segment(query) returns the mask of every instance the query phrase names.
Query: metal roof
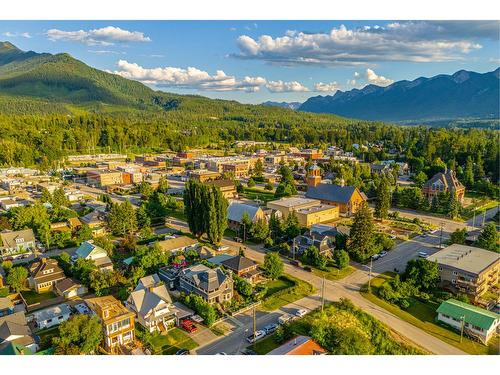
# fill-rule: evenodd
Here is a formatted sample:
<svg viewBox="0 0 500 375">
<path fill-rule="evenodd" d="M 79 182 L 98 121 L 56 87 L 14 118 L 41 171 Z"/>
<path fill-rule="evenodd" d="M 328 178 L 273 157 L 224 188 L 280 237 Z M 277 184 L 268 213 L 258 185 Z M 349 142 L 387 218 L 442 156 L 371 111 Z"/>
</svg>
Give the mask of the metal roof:
<svg viewBox="0 0 500 375">
<path fill-rule="evenodd" d="M 317 199 L 343 203 L 348 203 L 356 189 L 354 186 L 344 186 L 329 184 L 320 184 L 316 186 L 309 186 L 306 193 L 307 198 Z"/>
<path fill-rule="evenodd" d="M 453 299 L 449 299 L 449 300 L 442 302 L 436 311 L 439 313 L 461 320 L 462 316 L 465 322 L 481 328 L 488 331 L 492 325 L 496 320 L 500 319 L 500 315 L 495 313 L 469 304 Z"/>
</svg>

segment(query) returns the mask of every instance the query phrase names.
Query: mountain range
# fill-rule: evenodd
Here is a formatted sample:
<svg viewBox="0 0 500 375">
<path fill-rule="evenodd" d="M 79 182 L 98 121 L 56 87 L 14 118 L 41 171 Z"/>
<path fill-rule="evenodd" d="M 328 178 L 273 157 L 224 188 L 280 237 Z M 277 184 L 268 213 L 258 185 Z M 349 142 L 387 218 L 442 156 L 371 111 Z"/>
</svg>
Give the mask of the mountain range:
<svg viewBox="0 0 500 375">
<path fill-rule="evenodd" d="M 470 71 L 461 70 L 451 75 L 442 74 L 429 78 L 422 77 L 412 81 L 402 80 L 385 87 L 369 85 L 361 89 L 355 89 L 348 91 L 338 91 L 332 96 L 321 96 L 311 97 L 299 107 L 300 111 L 323 113 L 330 113 L 353 118 L 399 122 L 468 118 L 478 118 L 491 119 L 498 118 L 500 98 L 499 93 L 499 82 L 500 67 L 494 71 L 482 74 Z"/>
</svg>

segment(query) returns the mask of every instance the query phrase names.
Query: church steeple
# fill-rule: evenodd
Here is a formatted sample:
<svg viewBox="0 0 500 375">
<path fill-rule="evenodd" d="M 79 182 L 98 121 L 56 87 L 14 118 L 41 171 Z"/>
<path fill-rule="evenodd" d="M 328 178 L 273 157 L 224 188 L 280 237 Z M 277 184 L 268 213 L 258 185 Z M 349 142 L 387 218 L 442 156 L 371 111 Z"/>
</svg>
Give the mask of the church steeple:
<svg viewBox="0 0 500 375">
<path fill-rule="evenodd" d="M 307 177 L 306 182 L 308 186 L 316 186 L 320 184 L 321 182 L 321 169 L 317 166 L 316 162 L 310 166 Z"/>
</svg>

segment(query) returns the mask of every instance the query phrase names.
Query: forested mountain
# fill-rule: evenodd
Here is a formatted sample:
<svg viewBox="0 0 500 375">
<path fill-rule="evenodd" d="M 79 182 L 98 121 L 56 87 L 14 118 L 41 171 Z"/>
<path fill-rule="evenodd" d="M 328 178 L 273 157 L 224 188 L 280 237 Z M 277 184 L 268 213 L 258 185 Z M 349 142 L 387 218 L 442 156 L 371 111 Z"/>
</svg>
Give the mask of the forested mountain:
<svg viewBox="0 0 500 375">
<path fill-rule="evenodd" d="M 332 96 L 319 96 L 310 98 L 300 106 L 299 110 L 320 113 L 331 113 L 344 116 L 370 120 L 397 121 L 435 120 L 444 119 L 472 118 L 493 119 L 498 118 L 500 97 L 499 88 L 500 67 L 494 71 L 482 74 L 474 72 L 462 70 L 452 75 L 439 75 L 429 78 L 422 77 L 412 81 L 398 81 L 386 87 L 369 85 L 361 89 L 354 89 L 346 92 L 338 91 Z"/>
</svg>

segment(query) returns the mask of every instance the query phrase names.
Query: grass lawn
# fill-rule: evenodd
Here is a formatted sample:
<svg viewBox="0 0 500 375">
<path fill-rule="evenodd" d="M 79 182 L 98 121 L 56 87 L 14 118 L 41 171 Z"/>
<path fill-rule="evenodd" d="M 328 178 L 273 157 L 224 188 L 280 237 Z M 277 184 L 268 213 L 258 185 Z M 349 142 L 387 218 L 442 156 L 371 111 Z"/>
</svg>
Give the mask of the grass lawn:
<svg viewBox="0 0 500 375">
<path fill-rule="evenodd" d="M 262 201 L 266 202 L 271 201 L 275 199 L 274 194 L 272 191 L 263 190 L 255 188 L 244 188 L 244 192 L 240 194 L 242 196 L 249 199 L 256 200 L 254 199 L 259 199 Z"/>
<path fill-rule="evenodd" d="M 27 304 L 30 305 L 38 303 L 57 297 L 52 291 L 41 293 L 37 293 L 34 291 L 29 290 L 31 291 L 22 291 L 21 293 Z"/>
<path fill-rule="evenodd" d="M 280 346 L 281 345 L 277 343 L 275 338 L 275 334 L 273 334 L 255 343 L 248 347 L 250 349 L 254 351 L 258 354 L 260 355 L 264 355 L 268 353 L 276 348 Z"/>
<path fill-rule="evenodd" d="M 449 344 L 454 346 L 470 354 L 498 354 L 499 342 L 498 337 L 491 340 L 487 346 L 464 337 L 463 342 L 460 344 L 460 334 L 453 330 L 440 325 L 435 322 L 436 315 L 435 311 L 439 305 L 431 301 L 424 303 L 415 299 L 410 299 L 410 306 L 407 310 L 403 310 L 397 306 L 383 300 L 376 295 L 377 289 L 386 281 L 394 277 L 395 273 L 386 273 L 377 277 L 372 280 L 372 294 L 365 291 L 361 292 L 362 296 L 367 299 L 404 320 Z"/>
<path fill-rule="evenodd" d="M 153 348 L 155 354 L 163 354 L 169 355 L 174 354 L 180 349 L 186 349 L 191 350 L 197 347 L 199 345 L 179 328 L 174 328 L 164 335 L 159 334 L 154 336 L 151 341 Z"/>
<path fill-rule="evenodd" d="M 314 274 L 320 277 L 325 277 L 325 279 L 331 280 L 333 281 L 342 279 L 348 276 L 354 272 L 356 268 L 349 266 L 341 270 L 340 270 L 336 267 L 331 266 L 327 266 L 327 271 L 314 268 L 312 268 L 313 270 L 313 274 Z"/>
<path fill-rule="evenodd" d="M 183 221 L 187 221 L 186 214 L 185 216 L 184 210 L 168 210 L 168 211 L 167 215 L 176 219 Z"/>
<path fill-rule="evenodd" d="M 288 275 L 284 275 L 276 280 L 267 282 L 268 290 L 260 306 L 261 309 L 265 311 L 273 311 L 289 303 L 294 302 L 307 296 L 314 292 L 314 287 L 310 284 L 302 280 L 300 280 Z"/>
<path fill-rule="evenodd" d="M 9 287 L 4 287 L 0 288 L 0 297 L 7 297 L 9 293 Z"/>
</svg>

